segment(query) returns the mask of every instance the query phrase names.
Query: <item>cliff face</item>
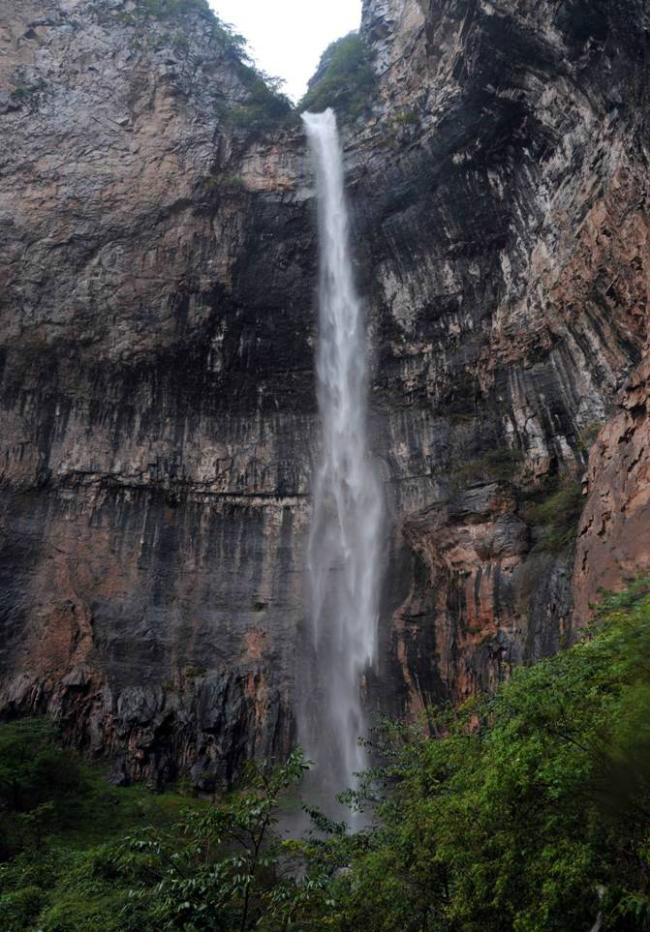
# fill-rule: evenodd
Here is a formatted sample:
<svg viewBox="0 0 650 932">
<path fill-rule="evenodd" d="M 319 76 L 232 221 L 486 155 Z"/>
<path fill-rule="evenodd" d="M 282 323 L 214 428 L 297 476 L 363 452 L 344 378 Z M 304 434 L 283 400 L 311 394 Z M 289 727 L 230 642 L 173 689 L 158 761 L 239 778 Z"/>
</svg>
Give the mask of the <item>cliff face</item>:
<svg viewBox="0 0 650 932">
<path fill-rule="evenodd" d="M 65 718 L 74 739 L 106 752 L 128 750 L 130 769 L 164 776 L 180 762 L 211 770 L 214 758 L 226 776 L 243 756 L 289 745 L 292 725 L 289 680 L 302 591 L 299 541 L 305 523 L 313 408 L 310 335 L 315 244 L 300 192 L 287 200 L 280 166 L 269 185 L 263 157 L 247 147 L 254 110 L 236 55 L 201 12 L 150 17 L 131 3 L 52 2 L 1 5 L 6 88 L 3 100 L 3 332 L 2 436 L 3 506 L 2 669 L 4 704 L 55 711 Z"/>
<path fill-rule="evenodd" d="M 165 778 L 185 766 L 199 784 L 230 777 L 246 756 L 285 751 L 294 737 L 294 675 L 303 609 L 303 559 L 316 428 L 313 365 L 316 256 L 312 182 L 300 127 L 290 120 L 271 126 L 256 120 L 257 95 L 227 38 L 203 12 L 117 0 L 0 0 L 2 161 L 1 188 L 2 494 L 0 671 L 4 712 L 32 709 L 59 714 L 77 743 L 116 757 L 117 772 Z M 650 566 L 650 507 L 647 339 L 649 297 L 650 20 L 643 0 L 559 3 L 474 0 L 365 0 L 362 29 L 379 79 L 370 114 L 344 128 L 360 290 L 366 297 L 373 350 L 372 429 L 392 514 L 378 672 L 369 685 L 370 701 L 395 711 L 493 686 L 515 663 L 553 652 L 586 618 L 597 589 Z M 578 510 L 570 489 L 583 479 L 582 517 L 548 518 L 560 508 Z"/>
<path fill-rule="evenodd" d="M 389 412 L 388 451 L 407 450 L 405 471 L 392 461 L 391 473 L 415 478 L 396 485 L 397 539 L 413 569 L 397 571 L 405 595 L 393 613 L 396 651 L 410 687 L 426 701 L 438 692 L 460 698 L 478 688 L 490 688 L 514 663 L 553 651 L 588 617 L 588 606 L 603 582 L 613 585 L 649 564 L 650 528 L 647 494 L 648 426 L 644 377 L 636 368 L 647 353 L 649 259 L 648 196 L 648 13 L 640 4 L 414 2 L 366 3 L 363 25 L 381 66 L 379 118 L 350 149 L 363 155 L 359 182 L 360 240 L 371 244 L 369 291 L 378 334 L 377 394 Z M 552 510 L 575 509 L 569 489 L 582 478 L 593 439 L 606 421 L 591 454 L 583 492 L 589 493 L 578 536 L 578 573 L 573 575 L 572 517 L 555 517 L 556 532 L 543 526 Z M 593 530 L 607 511 L 613 516 L 606 529 Z"/>
</svg>

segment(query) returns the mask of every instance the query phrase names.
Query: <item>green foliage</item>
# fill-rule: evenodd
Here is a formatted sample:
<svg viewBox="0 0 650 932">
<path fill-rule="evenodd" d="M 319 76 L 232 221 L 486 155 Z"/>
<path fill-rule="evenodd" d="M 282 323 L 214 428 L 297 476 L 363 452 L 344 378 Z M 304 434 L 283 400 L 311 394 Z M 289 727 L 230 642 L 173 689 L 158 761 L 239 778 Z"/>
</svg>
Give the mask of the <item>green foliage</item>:
<svg viewBox="0 0 650 932">
<path fill-rule="evenodd" d="M 200 811 L 190 812 L 181 823 L 175 837 L 156 833 L 145 839 L 132 837 L 124 843 L 113 863 L 116 870 L 132 874 L 135 882 L 131 892 L 131 901 L 143 908 L 156 928 L 200 932 L 254 928 L 268 911 L 270 902 L 277 894 L 278 868 L 283 847 L 273 833 L 281 797 L 300 781 L 306 768 L 300 753 L 295 752 L 285 764 L 273 767 L 250 765 L 245 780 L 245 790 L 220 803 Z"/>
<path fill-rule="evenodd" d="M 559 552 L 572 544 L 576 537 L 579 521 L 584 505 L 581 483 L 572 476 L 557 477 L 540 490 L 533 493 L 523 511 L 523 518 L 535 528 L 536 538 L 535 549 L 553 552 Z"/>
<path fill-rule="evenodd" d="M 473 482 L 488 482 L 498 480 L 511 480 L 524 460 L 520 450 L 504 447 L 489 451 L 481 456 L 468 461 L 458 466 L 454 473 L 454 481 L 457 488 L 461 488 Z"/>
<path fill-rule="evenodd" d="M 560 932 L 592 928 L 600 910 L 607 932 L 628 932 L 648 928 L 650 854 L 650 587 L 647 580 L 604 602 L 597 625 L 579 644 L 554 658 L 517 672 L 493 699 L 472 702 L 456 713 L 440 714 L 432 720 L 439 738 L 426 739 L 415 729 L 388 727 L 380 745 L 386 764 L 375 777 L 389 791 L 380 793 L 377 827 L 353 838 L 335 835 L 305 847 L 308 880 L 320 882 L 320 918 L 300 924 L 302 930 L 330 929 L 363 932 Z"/>
<path fill-rule="evenodd" d="M 274 129 L 292 115 L 292 107 L 288 98 L 281 92 L 282 80 L 270 76 L 258 69 L 250 59 L 244 37 L 236 33 L 227 25 L 215 18 L 215 28 L 223 45 L 230 53 L 239 78 L 247 92 L 247 98 L 240 106 L 221 111 L 221 116 L 232 125 L 244 130 L 265 131 Z"/>
<path fill-rule="evenodd" d="M 91 770 L 78 792 L 79 823 L 40 840 L 39 846 L 26 846 L 22 852 L 0 866 L 0 927 L 5 932 L 26 932 L 37 929 L 47 932 L 211 932 L 253 929 L 263 916 L 272 914 L 281 892 L 280 867 L 288 859 L 274 830 L 282 797 L 300 781 L 306 766 L 297 751 L 283 766 L 249 766 L 242 789 L 217 804 L 170 795 L 153 796 L 137 786 L 126 790 L 98 786 L 112 800 L 106 813 Z M 24 722 L 24 732 L 52 734 L 43 722 Z M 19 773 L 28 768 L 24 759 L 13 754 L 12 767 Z M 83 772 L 84 764 L 76 758 L 77 765 Z"/>
<path fill-rule="evenodd" d="M 232 109 L 225 114 L 226 119 L 234 126 L 244 130 L 266 131 L 274 128 L 290 116 L 292 109 L 288 98 L 279 92 L 281 82 L 258 71 L 253 66 L 239 63 L 239 76 L 246 88 L 248 93 L 246 101 L 236 108 Z"/>
<path fill-rule="evenodd" d="M 47 83 L 42 79 L 31 83 L 23 84 L 18 84 L 11 92 L 10 96 L 12 103 L 17 105 L 30 104 L 37 100 L 39 95 L 43 93 L 47 88 Z"/>
<path fill-rule="evenodd" d="M 399 111 L 394 114 L 391 119 L 391 122 L 397 126 L 404 126 L 418 124 L 420 119 L 417 113 L 411 110 L 407 111 Z"/>
<path fill-rule="evenodd" d="M 7 932 L 22 930 L 31 926 L 46 902 L 46 896 L 43 890 L 37 886 L 23 886 L 19 890 L 0 896 L 0 927 Z"/>
<path fill-rule="evenodd" d="M 155 831 L 170 831 L 184 812 L 203 808 L 208 804 L 171 793 L 153 795 L 139 785 L 120 789 L 108 786 L 101 771 L 87 763 L 75 752 L 61 747 L 55 727 L 44 719 L 24 719 L 0 725 L 0 928 L 5 932 L 25 932 L 36 928 L 56 932 L 130 932 L 120 917 L 129 892 L 126 882 L 116 885 L 114 868 L 102 869 L 112 845 L 128 831 L 145 831 L 145 826 L 153 826 Z M 143 932 L 146 926 L 135 924 L 134 931 Z"/>
<path fill-rule="evenodd" d="M 28 719 L 11 722 L 0 727 L 0 804 L 4 812 L 25 813 L 36 809 L 43 803 L 71 795 L 79 791 L 81 780 L 80 768 L 75 758 L 67 754 L 58 746 L 56 733 L 50 722 L 44 719 Z"/>
<path fill-rule="evenodd" d="M 579 443 L 583 453 L 587 454 L 595 441 L 602 426 L 602 422 L 593 421 L 583 427 L 578 436 Z"/>
<path fill-rule="evenodd" d="M 331 44 L 323 54 L 315 76 L 310 83 L 309 89 L 299 104 L 299 109 L 320 112 L 332 106 L 340 116 L 354 119 L 367 109 L 376 85 L 376 77 L 370 62 L 368 50 L 360 36 L 353 32 Z"/>
<path fill-rule="evenodd" d="M 58 744 L 55 730 L 47 720 L 31 719 L 11 722 L 0 727 L 0 855 L 18 851 L 31 844 L 36 844 L 43 831 L 68 823 L 77 798 L 84 790 L 84 778 L 76 756 L 66 753 Z"/>
</svg>

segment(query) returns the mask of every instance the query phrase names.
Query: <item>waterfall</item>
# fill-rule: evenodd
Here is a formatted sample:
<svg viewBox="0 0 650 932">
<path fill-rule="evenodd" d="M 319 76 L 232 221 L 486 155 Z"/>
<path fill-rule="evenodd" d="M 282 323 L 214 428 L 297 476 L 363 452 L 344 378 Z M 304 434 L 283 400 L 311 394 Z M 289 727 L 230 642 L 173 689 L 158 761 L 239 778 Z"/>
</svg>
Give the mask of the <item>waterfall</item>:
<svg viewBox="0 0 650 932">
<path fill-rule="evenodd" d="M 317 355 L 318 402 L 321 421 L 321 449 L 313 486 L 313 513 L 307 560 L 315 670 L 318 682 L 301 738 L 309 757 L 315 762 L 315 783 L 329 793 L 354 785 L 353 775 L 367 766 L 366 751 L 358 742 L 367 730 L 363 699 L 364 673 L 373 665 L 376 652 L 383 513 L 382 489 L 369 456 L 367 433 L 367 342 L 362 308 L 354 286 L 349 246 L 348 216 L 344 193 L 343 162 L 334 112 L 330 109 L 321 114 L 303 114 L 317 179 L 320 249 L 319 303 L 319 339 Z"/>
</svg>

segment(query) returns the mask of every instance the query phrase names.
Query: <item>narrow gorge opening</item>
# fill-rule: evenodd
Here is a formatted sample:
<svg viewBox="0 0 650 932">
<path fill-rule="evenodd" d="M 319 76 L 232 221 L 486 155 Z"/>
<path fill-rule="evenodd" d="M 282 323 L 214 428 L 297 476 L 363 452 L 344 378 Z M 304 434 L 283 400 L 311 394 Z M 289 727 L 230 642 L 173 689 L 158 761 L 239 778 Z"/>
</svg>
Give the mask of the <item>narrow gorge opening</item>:
<svg viewBox="0 0 650 932">
<path fill-rule="evenodd" d="M 308 3 L 303 0 L 246 0 L 210 0 L 210 6 L 221 21 L 230 25 L 236 33 L 244 37 L 251 57 L 262 72 L 280 81 L 283 91 L 294 104 L 305 96 L 310 81 L 315 73 L 322 54 L 329 44 L 358 29 L 361 21 L 362 0 L 330 0 L 328 4 Z"/>
</svg>

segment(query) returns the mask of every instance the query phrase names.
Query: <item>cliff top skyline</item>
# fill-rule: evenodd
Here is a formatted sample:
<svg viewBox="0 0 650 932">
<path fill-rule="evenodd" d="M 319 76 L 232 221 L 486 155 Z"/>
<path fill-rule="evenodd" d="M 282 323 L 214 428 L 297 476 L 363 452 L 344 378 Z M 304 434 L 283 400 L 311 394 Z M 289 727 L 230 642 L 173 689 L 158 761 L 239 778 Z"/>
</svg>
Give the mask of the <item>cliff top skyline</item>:
<svg viewBox="0 0 650 932">
<path fill-rule="evenodd" d="M 252 57 L 263 71 L 286 82 L 284 90 L 295 103 L 306 93 L 308 81 L 316 70 L 321 55 L 329 43 L 359 27 L 361 16 L 361 0 L 331 0 L 326 4 L 312 4 L 299 0 L 278 0 L 273 5 L 264 0 L 210 0 L 211 7 L 222 20 L 230 24 L 247 39 Z"/>
</svg>

